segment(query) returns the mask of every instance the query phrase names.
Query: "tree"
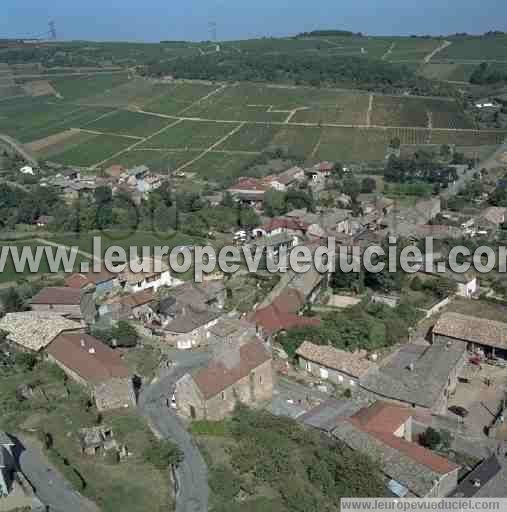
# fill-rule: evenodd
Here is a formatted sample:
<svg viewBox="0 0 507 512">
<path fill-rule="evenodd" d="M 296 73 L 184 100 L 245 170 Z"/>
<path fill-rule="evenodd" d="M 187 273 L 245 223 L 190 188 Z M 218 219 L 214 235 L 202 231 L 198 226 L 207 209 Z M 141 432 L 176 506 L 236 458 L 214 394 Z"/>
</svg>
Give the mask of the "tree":
<svg viewBox="0 0 507 512">
<path fill-rule="evenodd" d="M 445 277 L 439 277 L 434 283 L 434 288 L 433 288 L 435 292 L 440 298 L 444 298 L 449 296 L 455 294 L 457 290 L 457 283 L 453 280 L 449 278 Z"/>
<path fill-rule="evenodd" d="M 357 200 L 357 196 L 361 193 L 361 184 L 356 178 L 352 177 L 348 177 L 344 180 L 343 187 L 343 193 L 350 196 L 354 202 Z"/>
<path fill-rule="evenodd" d="M 10 312 L 17 312 L 22 310 L 24 305 L 21 297 L 18 292 L 14 287 L 10 287 L 2 298 L 2 300 L 5 312 L 9 313 Z"/>
<path fill-rule="evenodd" d="M 371 193 L 375 191 L 376 189 L 376 182 L 375 178 L 367 177 L 362 180 L 361 185 L 361 192 L 364 193 Z"/>
<path fill-rule="evenodd" d="M 420 443 L 424 446 L 434 451 L 441 443 L 441 437 L 439 432 L 432 427 L 428 427 L 424 432 L 420 434 L 419 439 Z"/>
<path fill-rule="evenodd" d="M 179 466 L 184 458 L 183 453 L 178 446 L 167 440 L 156 440 L 155 438 L 145 450 L 143 455 L 145 460 L 156 468 L 162 470 L 166 469 L 171 466 Z"/>
<path fill-rule="evenodd" d="M 263 200 L 265 214 L 270 217 L 275 217 L 282 214 L 286 212 L 285 193 L 274 189 L 271 189 L 265 192 Z"/>
<path fill-rule="evenodd" d="M 138 334 L 135 328 L 131 324 L 126 321 L 119 321 L 117 325 L 113 328 L 112 333 L 113 338 L 116 340 L 116 346 L 121 347 L 136 347 L 138 339 Z"/>
</svg>

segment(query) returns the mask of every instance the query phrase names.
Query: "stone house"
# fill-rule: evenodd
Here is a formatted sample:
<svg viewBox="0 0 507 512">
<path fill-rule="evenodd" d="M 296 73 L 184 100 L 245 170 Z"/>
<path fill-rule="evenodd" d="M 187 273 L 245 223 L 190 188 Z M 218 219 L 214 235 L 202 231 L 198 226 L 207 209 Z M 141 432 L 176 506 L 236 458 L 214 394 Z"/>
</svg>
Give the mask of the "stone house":
<svg viewBox="0 0 507 512">
<path fill-rule="evenodd" d="M 209 331 L 210 335 L 208 341 L 209 345 L 213 345 L 219 343 L 242 344 L 257 337 L 257 330 L 254 324 L 240 319 L 225 317 L 221 317 L 216 323 L 209 327 Z"/>
<path fill-rule="evenodd" d="M 171 288 L 169 294 L 160 299 L 158 306 L 155 307 L 159 323 L 164 326 L 178 317 L 184 315 L 189 306 L 193 306 L 200 309 L 205 309 L 210 308 L 218 311 L 223 309 L 226 298 L 226 288 L 222 280 L 212 280 L 199 283 L 188 281 L 178 286 Z"/>
<path fill-rule="evenodd" d="M 154 306 L 156 299 L 151 288 L 137 293 L 112 296 L 103 301 L 98 308 L 98 312 L 99 318 L 102 323 L 114 324 L 122 320 L 136 320 L 144 322 L 151 322 L 157 317 Z"/>
<path fill-rule="evenodd" d="M 335 384 L 353 388 L 357 385 L 360 378 L 364 376 L 367 372 L 377 368 L 377 365 L 368 359 L 366 351 L 349 352 L 337 349 L 331 346 L 321 346 L 305 341 L 296 351 L 299 368 L 320 379 L 329 381 Z"/>
<path fill-rule="evenodd" d="M 482 318 L 469 316 L 451 312 L 448 312 L 443 314 L 433 327 L 432 333 L 432 337 L 434 344 L 439 344 L 460 343 L 463 347 L 471 352 L 478 352 L 488 357 L 495 357 L 507 359 L 507 323 L 500 322 Z"/>
<path fill-rule="evenodd" d="M 15 478 L 16 468 L 16 462 L 13 453 L 14 443 L 10 437 L 4 432 L 0 431 L 0 499 L 9 495 Z"/>
<path fill-rule="evenodd" d="M 94 400 L 99 411 L 123 408 L 134 406 L 136 402 L 132 380 L 130 372 L 122 360 L 120 354 L 99 340 L 85 333 L 62 333 L 56 337 L 46 349 L 46 356 L 48 360 L 58 365 L 70 378 L 87 389 Z"/>
<path fill-rule="evenodd" d="M 32 311 L 54 313 L 73 319 L 90 323 L 94 322 L 96 315 L 96 308 L 93 287 L 87 287 L 80 289 L 65 287 L 45 287 L 30 300 L 30 306 Z"/>
<path fill-rule="evenodd" d="M 417 497 L 428 497 L 435 498 L 447 496 L 457 485 L 459 466 L 417 444 L 412 438 L 412 419 L 415 412 L 411 409 L 379 401 L 368 407 L 360 410 L 348 418 L 338 418 L 336 427 L 332 432 L 333 436 L 354 450 L 365 453 L 380 463 L 390 494 L 400 497 L 412 498 Z"/>
<path fill-rule="evenodd" d="M 110 272 L 104 268 L 99 272 L 73 273 L 65 279 L 65 286 L 70 288 L 79 289 L 83 289 L 89 286 L 94 286 L 95 288 L 94 292 L 96 296 L 100 296 L 111 291 L 119 285 L 118 277 L 117 274 Z"/>
<path fill-rule="evenodd" d="M 156 260 L 152 258 L 145 258 L 140 261 L 131 261 L 119 275 L 119 282 L 125 291 L 132 293 L 140 292 L 144 290 L 151 289 L 155 291 L 162 286 L 172 286 L 174 283 L 168 264 L 161 260 Z"/>
<path fill-rule="evenodd" d="M 402 347 L 390 358 L 389 362 L 376 370 L 366 373 L 359 381 L 360 386 L 375 395 L 380 399 L 386 400 L 403 405 L 408 405 L 421 415 L 436 414 L 445 414 L 447 410 L 449 397 L 454 391 L 457 385 L 459 375 L 465 364 L 467 356 L 466 345 L 460 342 L 454 341 L 447 343 L 434 343 L 430 346 L 420 343 L 411 343 Z"/>
<path fill-rule="evenodd" d="M 215 325 L 223 313 L 219 311 L 213 310 L 206 308 L 202 309 L 194 306 L 188 306 L 182 315 L 176 318 L 164 326 L 162 332 L 165 340 L 175 347 L 181 350 L 187 350 L 208 344 L 211 335 L 210 328 Z"/>
<path fill-rule="evenodd" d="M 253 406 L 263 401 L 271 400 L 273 392 L 273 374 L 271 354 L 261 341 L 256 340 L 242 344 L 219 343 L 213 346 L 214 355 L 208 366 L 183 376 L 176 384 L 175 395 L 177 409 L 180 414 L 191 419 L 217 421 L 222 419 L 232 412 L 238 402 Z"/>
</svg>

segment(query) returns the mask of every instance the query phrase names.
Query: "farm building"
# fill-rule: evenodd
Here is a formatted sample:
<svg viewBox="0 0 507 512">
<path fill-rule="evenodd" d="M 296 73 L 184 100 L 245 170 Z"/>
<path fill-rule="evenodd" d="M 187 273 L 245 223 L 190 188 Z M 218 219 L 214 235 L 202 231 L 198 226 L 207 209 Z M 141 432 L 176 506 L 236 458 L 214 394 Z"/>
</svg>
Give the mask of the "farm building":
<svg viewBox="0 0 507 512">
<path fill-rule="evenodd" d="M 359 379 L 371 370 L 377 368 L 377 365 L 368 359 L 366 351 L 350 352 L 337 349 L 331 346 L 321 346 L 305 341 L 296 351 L 299 367 L 315 377 L 348 387 L 355 387 Z"/>
<path fill-rule="evenodd" d="M 370 455 L 374 454 L 381 466 L 386 478 L 388 489 L 395 495 L 401 497 L 445 497 L 457 486 L 459 466 L 438 455 L 414 442 L 412 438 L 412 420 L 414 413 L 412 409 L 379 401 L 368 407 L 360 410 L 350 417 L 339 419 L 337 426 L 331 434 L 354 450 Z"/>
<path fill-rule="evenodd" d="M 463 346 L 472 352 L 482 352 L 487 356 L 507 359 L 507 324 L 502 322 L 494 321 L 487 319 L 469 316 L 451 312 L 442 315 L 438 322 L 434 325 L 432 335 L 434 343 L 447 344 L 445 343 L 459 341 L 463 342 Z"/>
<path fill-rule="evenodd" d="M 448 398 L 456 387 L 458 376 L 466 361 L 466 347 L 461 342 L 435 343 L 429 346 L 413 343 L 404 346 L 393 356 L 387 364 L 376 370 L 368 372 L 359 382 L 361 387 L 374 394 L 381 399 L 404 405 L 409 405 L 423 415 L 430 413 L 441 414 L 447 411 Z"/>
<path fill-rule="evenodd" d="M 59 314 L 75 320 L 82 320 L 88 323 L 93 323 L 96 314 L 94 297 L 92 288 L 79 289 L 66 287 L 45 287 L 31 299 L 30 306 L 33 311 L 40 312 L 49 312 Z"/>
<path fill-rule="evenodd" d="M 47 359 L 56 364 L 73 380 L 89 390 L 90 394 L 94 398 L 99 411 L 135 406 L 135 397 L 132 380 L 128 369 L 123 362 L 119 353 L 109 347 L 99 340 L 85 333 L 62 333 L 56 337 L 46 349 Z"/>
<path fill-rule="evenodd" d="M 222 419 L 233 411 L 238 401 L 251 406 L 263 401 L 272 399 L 273 390 L 273 381 L 272 358 L 267 348 L 259 341 L 252 341 L 241 345 L 227 343 L 217 344 L 213 346 L 214 357 L 207 367 L 185 375 L 176 383 L 175 393 L 177 408 L 180 414 L 193 419 L 203 419 L 215 421 Z"/>
</svg>

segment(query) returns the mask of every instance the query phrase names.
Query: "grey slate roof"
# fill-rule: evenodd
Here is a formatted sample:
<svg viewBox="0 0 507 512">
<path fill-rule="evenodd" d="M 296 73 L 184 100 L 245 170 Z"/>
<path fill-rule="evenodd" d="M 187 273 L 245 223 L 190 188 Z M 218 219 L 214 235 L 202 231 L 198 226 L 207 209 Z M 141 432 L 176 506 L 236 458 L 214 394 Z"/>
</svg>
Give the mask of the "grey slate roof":
<svg viewBox="0 0 507 512">
<path fill-rule="evenodd" d="M 178 317 L 168 324 L 165 328 L 168 332 L 181 334 L 190 332 L 209 323 L 223 315 L 223 312 L 220 312 L 208 309 L 199 309 L 188 307 L 184 315 Z"/>
<path fill-rule="evenodd" d="M 337 427 L 339 418 L 347 417 L 351 416 L 358 411 L 361 407 L 359 403 L 349 400 L 339 400 L 329 399 L 299 417 L 298 420 L 304 424 L 325 432 L 331 432 Z"/>
<path fill-rule="evenodd" d="M 368 373 L 365 377 L 360 380 L 360 385 L 367 390 L 383 397 L 399 400 L 408 403 L 430 408 L 436 403 L 446 385 L 451 371 L 455 368 L 466 352 L 466 344 L 459 342 L 448 344 L 436 343 L 427 348 L 421 356 L 413 364 L 413 371 L 406 367 L 400 368 L 394 365 L 382 367 L 377 371 Z"/>
<path fill-rule="evenodd" d="M 362 453 L 366 453 L 373 459 L 381 463 L 385 474 L 391 478 L 403 484 L 412 492 L 416 495 L 422 497 L 426 495 L 434 486 L 434 482 L 439 479 L 441 475 L 422 464 L 418 463 L 406 455 L 382 442 L 367 433 L 355 428 L 352 424 L 347 421 L 342 421 L 333 431 L 333 436 L 345 443 L 351 448 Z"/>
</svg>

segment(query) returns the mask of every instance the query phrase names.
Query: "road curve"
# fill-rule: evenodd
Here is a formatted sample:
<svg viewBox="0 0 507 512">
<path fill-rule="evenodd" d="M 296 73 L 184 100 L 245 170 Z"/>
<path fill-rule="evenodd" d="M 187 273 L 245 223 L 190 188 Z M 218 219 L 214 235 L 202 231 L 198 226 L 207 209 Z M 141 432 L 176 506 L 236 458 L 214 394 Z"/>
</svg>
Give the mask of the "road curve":
<svg viewBox="0 0 507 512">
<path fill-rule="evenodd" d="M 208 512 L 209 490 L 208 486 L 207 467 L 204 459 L 192 438 L 174 411 L 167 407 L 166 399 L 172 396 L 174 386 L 177 380 L 191 369 L 207 364 L 208 358 L 207 354 L 200 354 L 191 362 L 173 367 L 166 376 L 154 381 L 143 390 L 139 399 L 139 411 L 145 417 L 153 431 L 161 437 L 172 441 L 181 449 L 185 458 L 176 471 L 178 491 L 176 497 L 176 512 Z"/>
<path fill-rule="evenodd" d="M 41 453 L 37 443 L 26 439 L 22 439 L 15 449 L 19 450 L 17 456 L 21 470 L 28 480 L 34 489 L 37 496 L 41 502 L 48 506 L 51 512 L 99 512 L 99 509 L 92 501 L 75 491 L 67 480 L 50 464 L 45 455 Z"/>
</svg>

